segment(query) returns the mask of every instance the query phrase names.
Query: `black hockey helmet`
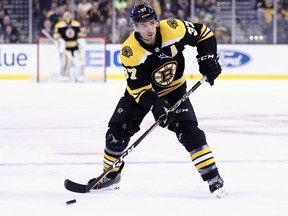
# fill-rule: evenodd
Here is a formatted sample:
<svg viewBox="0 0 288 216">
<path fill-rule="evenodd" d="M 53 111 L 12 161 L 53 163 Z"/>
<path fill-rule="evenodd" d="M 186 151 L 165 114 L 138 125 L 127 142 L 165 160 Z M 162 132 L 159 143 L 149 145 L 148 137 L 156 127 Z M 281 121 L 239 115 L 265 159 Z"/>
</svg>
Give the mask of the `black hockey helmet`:
<svg viewBox="0 0 288 216">
<path fill-rule="evenodd" d="M 146 3 L 145 3 L 133 7 L 130 13 L 130 19 L 133 24 L 150 21 L 150 20 L 154 20 L 159 21 L 157 14 L 154 8 L 149 5 Z"/>
</svg>

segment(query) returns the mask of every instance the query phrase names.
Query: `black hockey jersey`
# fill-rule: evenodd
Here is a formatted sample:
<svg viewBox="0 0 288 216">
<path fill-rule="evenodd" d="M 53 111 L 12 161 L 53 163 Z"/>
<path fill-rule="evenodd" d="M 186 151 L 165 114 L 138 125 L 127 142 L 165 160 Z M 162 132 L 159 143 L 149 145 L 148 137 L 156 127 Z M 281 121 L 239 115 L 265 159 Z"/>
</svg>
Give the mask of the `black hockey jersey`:
<svg viewBox="0 0 288 216">
<path fill-rule="evenodd" d="M 120 58 L 122 63 L 127 80 L 127 83 L 125 95 L 134 99 L 139 105 L 149 109 L 154 101 L 153 97 L 146 95 L 151 95 L 151 91 L 156 93 L 160 97 L 167 95 L 179 88 L 186 88 L 186 82 L 184 77 L 185 61 L 182 51 L 183 52 L 185 45 L 196 46 L 198 53 L 206 53 L 204 52 L 217 53 L 217 48 L 216 41 L 213 32 L 206 26 L 202 24 L 193 23 L 176 19 L 169 19 L 159 21 L 159 29 L 157 26 L 156 43 L 154 47 L 148 46 L 140 39 L 139 33 L 133 32 L 122 45 Z"/>
<path fill-rule="evenodd" d="M 78 48 L 78 44 L 77 39 L 84 36 L 84 33 L 82 29 L 81 30 L 80 22 L 76 21 L 77 20 L 72 20 L 70 24 L 68 24 L 64 21 L 60 21 L 57 23 L 56 23 L 54 31 L 54 38 L 56 35 L 56 38 L 60 36 L 62 38 L 65 40 L 66 48 L 69 50 L 77 49 Z"/>
</svg>

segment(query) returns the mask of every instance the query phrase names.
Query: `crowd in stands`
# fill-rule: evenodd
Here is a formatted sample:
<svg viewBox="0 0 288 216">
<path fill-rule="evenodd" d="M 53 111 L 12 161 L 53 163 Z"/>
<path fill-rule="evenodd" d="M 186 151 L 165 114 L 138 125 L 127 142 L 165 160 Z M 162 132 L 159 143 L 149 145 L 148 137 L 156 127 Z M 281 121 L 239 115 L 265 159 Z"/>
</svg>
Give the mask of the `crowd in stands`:
<svg viewBox="0 0 288 216">
<path fill-rule="evenodd" d="M 273 23 L 274 5 L 274 1 L 272 0 L 259 0 L 254 4 L 256 11 L 257 9 L 259 25 L 263 25 L 263 34 L 264 34 L 271 37 L 270 40 L 272 40 L 272 34 L 268 34 L 272 32 L 273 32 Z M 288 0 L 279 0 L 277 3 L 277 31 L 278 37 L 277 39 L 278 43 L 288 43 L 288 38 L 287 40 L 288 34 Z"/>
<path fill-rule="evenodd" d="M 4 8 L 2 4 L 0 2 L 0 43 L 18 43 L 20 42 L 19 37 L 19 33 L 17 29 L 11 22 L 10 16 Z"/>
<path fill-rule="evenodd" d="M 65 10 L 71 10 L 75 11 L 75 18 L 81 23 L 82 27 L 86 29 L 87 36 L 91 36 L 106 35 L 108 43 L 122 43 L 133 30 L 129 18 L 129 12 L 132 8 L 136 0 L 115 0 L 116 20 L 116 27 L 117 31 L 112 35 L 112 21 L 113 17 L 112 2 L 111 0 L 79 0 L 73 9 L 71 7 L 71 0 L 61 0 L 63 1 L 52 0 L 44 1 L 34 0 L 35 4 L 37 2 L 37 7 L 33 14 L 40 20 L 38 29 L 45 28 L 48 32 L 52 33 L 55 24 L 61 17 Z M 159 0 L 161 1 L 148 0 L 144 1 L 155 7 L 160 19 L 173 18 L 178 18 L 195 22 L 203 22 L 209 24 L 212 28 L 221 27 L 221 22 L 216 22 L 217 5 L 215 0 L 197 0 L 195 7 L 195 16 L 191 16 L 191 0 Z M 222 42 L 227 43 L 229 42 L 229 38 L 224 38 L 223 36 Z M 219 35 L 223 28 L 219 28 L 218 35 Z M 138 2 L 144 2 L 139 0 Z"/>
<path fill-rule="evenodd" d="M 133 30 L 129 20 L 129 12 L 135 3 L 135 0 L 114 0 L 115 4 L 116 16 L 113 15 L 113 9 L 112 0 L 33 0 L 33 20 L 37 20 L 36 26 L 34 26 L 34 31 L 40 33 L 43 28 L 51 34 L 53 34 L 54 26 L 61 18 L 65 11 L 74 11 L 74 18 L 78 20 L 85 29 L 87 36 L 107 36 L 107 43 L 122 43 Z M 206 24 L 213 30 L 217 38 L 218 42 L 224 44 L 231 43 L 231 26 L 227 26 L 221 18 L 221 12 L 219 9 L 219 1 L 215 0 L 195 0 L 194 10 L 194 14 L 191 14 L 191 0 L 144 0 L 154 7 L 155 7 L 160 19 L 173 18 L 178 18 L 194 22 L 198 22 Z M 251 0 L 251 8 L 257 12 L 259 25 L 263 25 L 263 33 L 272 36 L 271 30 L 273 27 L 273 0 Z M 3 7 L 0 2 L 0 43 L 19 43 L 19 33 L 10 21 L 9 16 Z M 278 38 L 278 43 L 288 43 L 287 35 L 288 29 L 288 0 L 279 0 L 277 4 L 278 12 L 277 16 Z M 114 17 L 116 20 L 116 31 L 112 32 L 112 26 Z M 144 1 L 136 0 L 139 3 Z"/>
</svg>

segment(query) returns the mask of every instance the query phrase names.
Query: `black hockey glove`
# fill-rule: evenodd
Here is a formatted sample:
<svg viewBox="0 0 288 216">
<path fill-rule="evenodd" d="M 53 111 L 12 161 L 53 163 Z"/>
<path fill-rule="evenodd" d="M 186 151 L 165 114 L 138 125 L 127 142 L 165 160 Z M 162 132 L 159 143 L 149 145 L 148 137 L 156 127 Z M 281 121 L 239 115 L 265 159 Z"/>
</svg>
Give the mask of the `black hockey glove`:
<svg viewBox="0 0 288 216">
<path fill-rule="evenodd" d="M 200 54 L 196 56 L 199 65 L 199 69 L 200 73 L 204 76 L 205 74 L 207 77 L 207 82 L 209 82 L 212 87 L 214 85 L 214 81 L 222 71 L 221 67 L 218 61 L 219 57 L 218 58 L 217 54 L 210 53 L 206 53 L 204 54 Z"/>
<path fill-rule="evenodd" d="M 168 110 L 171 106 L 168 102 L 163 99 L 160 98 L 156 100 L 153 105 L 152 112 L 155 119 L 156 120 L 160 119 L 163 122 L 159 125 L 164 128 L 168 125 L 173 121 L 175 117 L 175 113 L 173 112 L 167 112 Z"/>
</svg>

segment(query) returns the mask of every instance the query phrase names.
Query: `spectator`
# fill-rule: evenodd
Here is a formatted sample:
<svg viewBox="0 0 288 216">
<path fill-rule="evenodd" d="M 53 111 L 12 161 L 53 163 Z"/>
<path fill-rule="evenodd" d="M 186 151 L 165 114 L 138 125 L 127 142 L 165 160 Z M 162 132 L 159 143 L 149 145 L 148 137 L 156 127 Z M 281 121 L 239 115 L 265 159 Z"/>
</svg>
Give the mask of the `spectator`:
<svg viewBox="0 0 288 216">
<path fill-rule="evenodd" d="M 130 11 L 133 7 L 134 5 L 134 1 L 132 0 L 127 0 L 126 11 Z M 128 15 L 127 14 L 127 16 L 128 16 Z"/>
<path fill-rule="evenodd" d="M 3 43 L 4 43 L 4 36 L 2 26 L 0 23 L 0 44 Z"/>
<path fill-rule="evenodd" d="M 3 26 L 3 23 L 4 17 L 6 14 L 4 9 L 0 8 L 0 25 Z"/>
<path fill-rule="evenodd" d="M 11 24 L 11 20 L 9 15 L 5 14 L 3 18 L 3 29 L 6 25 Z"/>
<path fill-rule="evenodd" d="M 20 41 L 19 42 L 19 37 L 17 29 L 15 28 L 9 23 L 10 24 L 5 25 L 5 30 L 3 35 L 4 41 L 4 43 L 19 43 Z"/>
<path fill-rule="evenodd" d="M 45 31 L 49 33 L 51 35 L 53 35 L 54 31 L 53 25 L 52 24 L 50 20 L 48 19 L 46 19 L 43 23 L 43 24 L 42 28 L 46 30 Z"/>
<path fill-rule="evenodd" d="M 90 27 L 91 23 L 89 23 L 89 17 L 87 16 L 81 19 L 76 20 L 79 21 L 81 24 L 81 30 L 84 32 L 88 33 L 90 31 Z"/>
<path fill-rule="evenodd" d="M 2 27 L 3 29 L 4 39 L 5 37 L 7 41 L 7 37 L 8 37 L 12 38 L 10 39 L 11 43 L 18 42 L 19 42 L 19 36 L 17 28 L 12 25 L 11 20 L 9 15 L 4 15 L 3 22 L 3 27 Z M 5 27 L 9 26 L 8 27 L 8 28 Z"/>
<path fill-rule="evenodd" d="M 123 8 L 124 10 L 127 6 L 127 4 L 126 0 L 115 0 L 114 3 L 115 1 L 115 6 L 116 10 Z"/>
<path fill-rule="evenodd" d="M 219 44 L 224 44 L 231 43 L 231 38 L 228 31 L 226 27 L 220 26 L 222 27 L 219 27 L 215 28 L 214 33 L 215 36 L 217 40 L 218 45 Z"/>
<path fill-rule="evenodd" d="M 112 10 L 113 12 L 112 7 L 113 7 L 112 5 L 112 1 L 110 0 L 98 0 L 99 4 L 99 9 L 100 9 L 102 14 L 104 15 L 105 19 L 105 20 L 109 18 L 109 17 L 112 18 Z"/>
<path fill-rule="evenodd" d="M 107 18 L 104 26 L 103 27 L 103 35 L 106 36 L 107 42 L 107 43 L 111 43 L 113 42 L 112 33 L 112 18 L 110 17 L 108 18 Z"/>
<path fill-rule="evenodd" d="M 39 0 L 40 2 L 39 1 L 40 5 L 40 10 L 45 13 L 45 12 L 49 11 L 51 6 L 52 0 Z"/>
<path fill-rule="evenodd" d="M 65 6 L 65 11 L 77 11 L 77 5 L 73 3 L 75 2 L 71 0 L 66 0 L 61 4 Z"/>
<path fill-rule="evenodd" d="M 284 19 L 288 19 L 288 0 L 281 0 L 283 1 L 279 1 L 277 4 L 277 8 L 278 12 L 279 13 L 283 14 L 284 18 Z"/>
<path fill-rule="evenodd" d="M 177 18 L 183 20 L 187 20 L 188 16 L 187 18 L 185 12 L 183 9 L 179 8 L 176 13 L 177 14 Z"/>
<path fill-rule="evenodd" d="M 132 25 L 127 25 L 130 23 L 130 19 L 131 18 L 127 17 L 127 13 L 126 9 L 122 7 L 123 8 L 118 8 L 117 12 L 116 25 L 117 30 L 116 34 L 117 42 L 120 43 L 124 42 L 129 35 L 133 30 Z"/>
<path fill-rule="evenodd" d="M 149 5 L 154 7 L 156 11 L 156 12 L 160 18 L 162 14 L 161 4 L 159 0 L 155 1 L 156 0 L 144 0 L 143 3 L 148 3 Z M 153 4 L 157 3 L 156 4 L 156 5 Z"/>
<path fill-rule="evenodd" d="M 42 22 L 43 24 L 42 20 L 43 20 L 41 8 L 41 1 L 39 0 L 33 0 L 33 12 L 31 13 L 33 13 L 32 17 L 33 15 L 33 20 L 37 20 L 38 21 L 37 24 L 37 30 L 40 31 L 42 27 Z"/>
<path fill-rule="evenodd" d="M 285 18 L 285 13 L 283 13 L 283 9 L 281 4 L 281 8 L 279 5 L 278 7 L 277 22 L 277 43 L 282 44 L 287 44 L 288 42 L 287 31 L 288 33 L 288 20 L 286 16 Z"/>
<path fill-rule="evenodd" d="M 77 11 L 82 14 L 82 13 L 87 14 L 87 13 L 92 7 L 92 5 L 90 1 L 88 0 L 82 0 L 78 3 L 77 7 Z"/>
<path fill-rule="evenodd" d="M 89 29 L 89 33 L 88 31 L 87 36 L 101 36 L 103 35 L 102 30 L 102 26 L 98 23 L 95 22 L 91 24 Z"/>
<path fill-rule="evenodd" d="M 92 23 L 104 23 L 105 21 L 105 16 L 106 15 L 102 14 L 102 10 L 100 10 L 99 6 L 99 2 L 95 1 L 94 1 L 92 5 L 92 7 L 87 13 L 87 14 L 89 18 L 89 22 Z"/>
<path fill-rule="evenodd" d="M 177 12 L 180 8 L 181 9 L 183 10 L 186 17 L 191 17 L 191 11 L 190 0 L 177 0 L 176 6 L 175 8 Z"/>
<path fill-rule="evenodd" d="M 161 4 L 161 9 L 162 13 L 160 19 L 173 18 L 175 18 L 175 5 L 176 7 L 174 0 L 162 0 L 160 4 Z"/>
<path fill-rule="evenodd" d="M 66 8 L 67 8 L 66 5 L 59 5 L 57 8 L 56 13 L 58 17 L 58 21 L 63 20 L 63 16 L 66 11 L 67 11 Z"/>
<path fill-rule="evenodd" d="M 163 19 L 176 18 L 176 14 L 175 16 L 174 12 L 170 11 L 166 10 L 168 11 L 164 11 L 162 14 L 161 19 Z"/>
<path fill-rule="evenodd" d="M 134 0 L 127 0 L 127 4 L 126 8 L 124 8 L 126 15 L 125 15 L 128 22 L 129 24 L 130 22 L 130 20 L 129 13 L 134 6 L 135 3 Z M 133 30 L 131 27 L 131 32 Z M 132 25 L 127 25 L 130 26 Z"/>
<path fill-rule="evenodd" d="M 208 1 L 206 5 L 205 4 L 207 12 L 211 14 L 213 17 L 218 11 L 217 1 L 215 0 L 212 0 Z"/>
<path fill-rule="evenodd" d="M 51 4 L 49 9 L 46 13 L 44 10 L 44 20 L 47 19 L 49 19 L 53 26 L 53 28 L 58 21 L 59 21 L 59 17 L 57 13 L 58 7 L 57 2 L 51 2 Z"/>
<path fill-rule="evenodd" d="M 258 17 L 260 21 L 260 24 L 266 24 L 266 25 L 270 24 L 272 20 L 272 16 L 274 12 L 273 7 L 273 0 L 259 0 L 257 4 Z"/>
<path fill-rule="evenodd" d="M 119 35 L 118 36 L 118 43 L 123 43 L 128 37 L 132 31 L 133 30 L 129 27 L 128 22 L 124 17 L 123 19 L 119 19 L 118 22 L 118 31 L 117 31 Z"/>
</svg>

